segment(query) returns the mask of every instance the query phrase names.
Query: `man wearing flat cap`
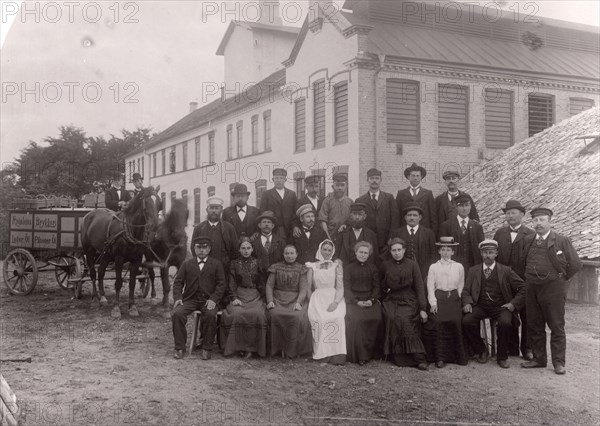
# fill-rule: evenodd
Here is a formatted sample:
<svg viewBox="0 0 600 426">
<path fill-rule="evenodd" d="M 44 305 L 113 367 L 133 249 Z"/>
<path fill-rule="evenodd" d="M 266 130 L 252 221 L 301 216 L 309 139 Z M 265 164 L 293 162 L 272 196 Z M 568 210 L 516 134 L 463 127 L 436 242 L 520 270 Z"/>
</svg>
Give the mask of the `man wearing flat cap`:
<svg viewBox="0 0 600 426">
<path fill-rule="evenodd" d="M 284 187 L 287 180 L 287 171 L 282 168 L 277 168 L 273 170 L 273 179 L 274 187 L 266 191 L 262 194 L 260 206 L 260 212 L 271 211 L 274 213 L 277 219 L 277 232 L 281 237 L 287 241 L 291 240 L 295 215 L 295 211 L 297 200 L 296 193 Z"/>
<path fill-rule="evenodd" d="M 456 197 L 456 215 L 442 223 L 439 230 L 439 234 L 443 236 L 452 236 L 459 245 L 456 252 L 455 260 L 463 265 L 464 270 L 467 271 L 473 266 L 482 262 L 481 254 L 478 248 L 479 243 L 484 240 L 484 234 L 482 226 L 476 221 L 468 217 L 472 207 L 471 197 L 466 194 L 461 194 Z"/>
<path fill-rule="evenodd" d="M 463 291 L 461 296 L 464 315 L 462 323 L 465 340 L 473 352 L 478 355 L 478 362 L 483 363 L 487 362 L 488 356 L 487 348 L 480 334 L 480 321 L 489 317 L 496 321 L 498 338 L 497 362 L 501 368 L 509 368 L 508 358 L 509 352 L 509 344 L 513 327 L 513 321 L 518 321 L 515 314 L 523 305 L 525 301 L 525 285 L 522 279 L 509 267 L 496 262 L 498 243 L 494 240 L 484 240 L 479 245 L 483 262 L 471 267 L 468 271 Z"/>
<path fill-rule="evenodd" d="M 374 231 L 365 226 L 365 222 L 367 215 L 367 206 L 363 203 L 356 203 L 351 204 L 351 212 L 348 221 L 348 227 L 338 234 L 338 239 L 335 244 L 336 250 L 336 254 L 343 263 L 345 267 L 356 258 L 355 251 L 355 246 L 357 242 L 364 241 L 371 243 L 373 249 L 367 261 L 375 264 L 379 263 L 378 238 Z"/>
<path fill-rule="evenodd" d="M 392 194 L 380 190 L 382 179 L 382 172 L 373 168 L 367 171 L 367 181 L 369 185 L 369 189 L 367 193 L 356 199 L 355 203 L 363 203 L 366 207 L 366 219 L 365 224 L 367 228 L 374 232 L 377 236 L 377 245 L 379 250 L 383 250 L 386 245 L 389 238 L 390 231 L 397 228 L 400 222 L 397 204 Z"/>
<path fill-rule="evenodd" d="M 443 174 L 443 178 L 448 190 L 435 197 L 435 207 L 437 214 L 437 221 L 440 226 L 444 222 L 450 218 L 456 216 L 456 198 L 460 195 L 465 195 L 470 199 L 471 205 L 471 209 L 469 213 L 469 218 L 474 220 L 479 221 L 478 213 L 475 204 L 470 195 L 458 189 L 458 185 L 460 178 L 460 173 L 455 169 L 445 170 Z"/>
<path fill-rule="evenodd" d="M 569 238 L 559 234 L 552 230 L 552 210 L 545 207 L 536 207 L 531 212 L 532 220 L 535 234 L 526 236 L 524 240 L 524 250 L 522 259 L 525 265 L 525 280 L 527 284 L 526 304 L 528 321 L 528 342 L 533 352 L 533 359 L 520 364 L 525 368 L 543 368 L 547 366 L 546 335 L 546 324 L 551 332 L 550 344 L 552 361 L 555 373 L 561 375 L 566 373 L 565 364 L 566 343 L 565 324 L 565 302 L 569 285 L 568 281 L 582 268 L 581 262 Z"/>
<path fill-rule="evenodd" d="M 233 205 L 224 209 L 222 216 L 223 220 L 232 224 L 236 231 L 238 237 L 244 236 L 251 237 L 257 230 L 257 219 L 261 212 L 255 207 L 247 204 L 250 193 L 247 189 L 247 186 L 243 184 L 236 184 L 231 192 L 231 194 L 233 201 Z"/>
<path fill-rule="evenodd" d="M 218 304 L 225 293 L 226 285 L 224 270 L 222 264 L 211 256 L 211 240 L 203 235 L 193 239 L 192 244 L 194 256 L 184 262 L 178 271 L 173 286 L 173 292 L 174 304 L 172 314 L 172 327 L 175 344 L 174 358 L 179 359 L 183 358 L 185 352 L 187 336 L 186 324 L 188 315 L 197 310 L 202 311 L 201 332 L 203 337 L 202 344 L 201 359 L 206 360 L 210 359 L 215 339 Z"/>
<path fill-rule="evenodd" d="M 293 242 L 297 249 L 298 256 L 296 261 L 303 265 L 307 262 L 315 262 L 317 259 L 316 255 L 321 242 L 327 239 L 327 235 L 323 229 L 316 225 L 316 221 L 313 209 L 311 205 L 306 204 L 299 207 L 296 214 L 301 224 L 301 232 L 299 236 L 293 238 Z"/>
<path fill-rule="evenodd" d="M 438 221 L 435 208 L 435 203 L 432 191 L 426 189 L 421 186 L 421 182 L 426 176 L 426 169 L 414 163 L 404 170 L 404 175 L 409 181 L 409 187 L 398 191 L 396 198 L 398 208 L 397 210 L 400 214 L 408 203 L 415 202 L 419 204 L 423 212 L 423 217 L 421 221 L 421 225 L 431 229 L 435 234 L 438 229 Z M 406 225 L 404 218 L 400 217 L 400 226 Z"/>
<path fill-rule="evenodd" d="M 346 227 L 346 223 L 350 215 L 350 207 L 354 202 L 346 195 L 348 179 L 347 175 L 342 173 L 333 174 L 333 184 L 332 186 L 333 192 L 328 195 L 323 202 L 318 218 L 321 223 L 321 227 L 326 233 L 328 238 L 334 242 L 337 238 L 338 232 L 343 231 Z"/>
<path fill-rule="evenodd" d="M 511 199 L 507 201 L 502 211 L 503 211 L 507 225 L 497 230 L 494 235 L 493 239 L 498 242 L 498 255 L 496 260 L 500 263 L 510 267 L 521 279 L 525 280 L 525 265 L 522 260 L 524 248 L 524 241 L 526 236 L 535 234 L 534 230 L 522 224 L 526 210 L 518 200 Z M 518 356 L 520 350 L 524 359 L 529 360 L 533 358 L 532 352 L 527 344 L 527 319 L 525 306 L 519 311 L 519 315 L 521 322 L 521 337 L 519 346 L 519 331 L 518 327 L 513 330 L 509 351 L 510 355 Z"/>
</svg>

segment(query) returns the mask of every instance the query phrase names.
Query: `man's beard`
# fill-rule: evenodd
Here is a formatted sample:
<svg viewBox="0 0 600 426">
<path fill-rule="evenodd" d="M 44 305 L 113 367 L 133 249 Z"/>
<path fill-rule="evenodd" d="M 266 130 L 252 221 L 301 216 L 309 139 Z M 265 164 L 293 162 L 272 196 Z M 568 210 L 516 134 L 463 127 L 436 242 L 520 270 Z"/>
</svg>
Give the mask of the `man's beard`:
<svg viewBox="0 0 600 426">
<path fill-rule="evenodd" d="M 246 206 L 246 204 L 244 200 L 238 200 L 236 204 L 237 206 L 241 208 Z"/>
<path fill-rule="evenodd" d="M 350 220 L 349 222 L 352 227 L 358 229 L 362 228 L 364 225 L 364 220 Z"/>
</svg>

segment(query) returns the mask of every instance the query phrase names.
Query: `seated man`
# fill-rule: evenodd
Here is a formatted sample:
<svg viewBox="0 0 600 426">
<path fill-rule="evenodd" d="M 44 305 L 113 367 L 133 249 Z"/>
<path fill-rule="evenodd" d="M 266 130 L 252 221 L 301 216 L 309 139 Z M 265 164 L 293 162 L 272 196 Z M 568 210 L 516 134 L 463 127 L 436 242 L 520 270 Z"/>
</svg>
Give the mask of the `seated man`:
<svg viewBox="0 0 600 426">
<path fill-rule="evenodd" d="M 302 265 L 303 265 L 307 262 L 315 262 L 317 259 L 317 252 L 322 241 L 324 241 L 327 237 L 325 230 L 320 228 L 316 225 L 315 216 L 311 205 L 306 204 L 299 207 L 296 214 L 302 225 L 300 235 L 293 238 L 293 242 L 296 247 L 298 256 L 296 261 Z"/>
<path fill-rule="evenodd" d="M 204 361 L 210 359 L 216 333 L 216 318 L 218 310 L 217 302 L 221 300 L 226 288 L 225 276 L 221 262 L 209 256 L 211 249 L 211 240 L 203 235 L 194 239 L 194 257 L 185 261 L 178 272 L 173 285 L 173 293 L 174 303 L 172 315 L 172 325 L 175 344 L 174 359 L 182 359 L 185 351 L 187 336 L 186 324 L 188 315 L 197 310 L 202 311 L 202 334 L 203 338 L 201 356 Z"/>
<path fill-rule="evenodd" d="M 498 243 L 493 240 L 484 240 L 478 245 L 484 262 L 470 268 L 467 274 L 465 285 L 462 294 L 462 301 L 464 316 L 462 321 L 464 338 L 474 353 L 479 355 L 478 363 L 486 363 L 488 359 L 487 348 L 480 335 L 480 321 L 488 317 L 497 322 L 498 338 L 497 363 L 503 368 L 509 368 L 508 357 L 509 346 L 513 325 L 513 318 L 517 321 L 516 314 L 523 306 L 525 302 L 525 286 L 523 281 L 511 268 L 495 262 L 498 251 Z"/>
</svg>

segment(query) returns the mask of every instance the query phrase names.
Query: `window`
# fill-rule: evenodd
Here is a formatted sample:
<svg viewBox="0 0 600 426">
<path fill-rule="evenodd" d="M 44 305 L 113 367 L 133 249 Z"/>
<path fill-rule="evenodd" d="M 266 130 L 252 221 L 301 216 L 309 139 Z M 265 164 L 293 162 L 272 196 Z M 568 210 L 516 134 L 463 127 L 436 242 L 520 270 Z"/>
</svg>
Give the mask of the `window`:
<svg viewBox="0 0 600 426">
<path fill-rule="evenodd" d="M 144 174 L 144 158 L 143 156 L 140 160 L 141 166 L 140 172 L 143 178 Z"/>
<path fill-rule="evenodd" d="M 295 152 L 304 152 L 306 148 L 306 98 L 300 98 L 294 102 L 295 118 Z"/>
<path fill-rule="evenodd" d="M 461 146 L 469 146 L 468 120 L 468 87 L 452 84 L 440 84 L 438 87 L 438 141 L 439 145 Z"/>
<path fill-rule="evenodd" d="M 195 188 L 194 191 L 194 225 L 200 224 L 201 220 L 201 189 L 199 188 Z"/>
<path fill-rule="evenodd" d="M 215 161 L 215 146 L 214 142 L 215 142 L 214 136 L 215 136 L 213 131 L 209 135 L 209 163 L 214 165 Z"/>
<path fill-rule="evenodd" d="M 267 152 L 271 151 L 271 111 L 269 110 L 263 113 L 264 136 L 264 151 Z"/>
<path fill-rule="evenodd" d="M 175 147 L 172 147 L 170 151 L 169 158 L 169 171 L 170 173 L 174 173 L 176 170 L 176 156 Z"/>
<path fill-rule="evenodd" d="M 304 184 L 305 172 L 295 172 L 293 178 L 294 178 L 295 186 L 295 191 L 298 198 L 298 199 L 302 197 L 304 194 Z"/>
<path fill-rule="evenodd" d="M 201 167 L 201 144 L 200 146 L 201 138 L 196 136 L 195 141 L 195 166 L 196 168 Z"/>
<path fill-rule="evenodd" d="M 170 198 L 172 202 L 175 198 L 176 200 L 176 191 L 171 191 L 170 194 Z"/>
<path fill-rule="evenodd" d="M 139 157 L 137 160 L 137 169 L 135 169 L 139 172 L 137 173 L 141 173 L 141 166 L 140 168 L 141 161 Z M 143 174 L 142 175 L 143 177 Z"/>
<path fill-rule="evenodd" d="M 325 80 L 319 80 L 313 84 L 314 118 L 314 140 L 313 144 L 314 148 L 320 148 L 325 147 L 326 137 L 326 119 L 325 112 L 326 114 L 325 93 Z"/>
<path fill-rule="evenodd" d="M 254 115 L 251 119 L 251 124 L 252 146 L 252 154 L 255 154 L 259 152 L 258 143 L 258 115 Z"/>
<path fill-rule="evenodd" d="M 166 151 L 163 149 L 161 152 L 161 174 L 164 175 L 166 174 Z"/>
<path fill-rule="evenodd" d="M 168 211 L 167 207 L 166 198 L 166 193 L 164 192 L 161 193 L 161 198 L 163 209 L 163 213 Z"/>
<path fill-rule="evenodd" d="M 182 146 L 182 162 L 183 162 L 182 166 L 182 170 L 185 171 L 187 170 L 187 158 L 188 142 L 184 142 Z"/>
<path fill-rule="evenodd" d="M 570 116 L 576 115 L 586 110 L 590 109 L 594 107 L 594 100 L 590 99 L 582 98 L 570 98 L 570 102 L 569 107 Z"/>
<path fill-rule="evenodd" d="M 335 145 L 348 143 L 348 82 L 340 82 L 334 86 L 335 124 Z"/>
<path fill-rule="evenodd" d="M 530 94 L 528 97 L 528 113 L 529 135 L 530 137 L 542 131 L 551 126 L 554 122 L 554 98 L 552 95 L 542 94 Z"/>
<path fill-rule="evenodd" d="M 513 92 L 494 88 L 485 90 L 485 143 L 488 148 L 507 148 L 513 145 Z"/>
<path fill-rule="evenodd" d="M 237 153 L 236 158 L 244 157 L 243 156 L 243 121 L 239 120 L 236 125 L 237 147 Z"/>
<path fill-rule="evenodd" d="M 157 175 L 157 154 L 156 152 L 152 154 L 152 177 L 156 177 Z"/>
<path fill-rule="evenodd" d="M 182 190 L 181 195 L 182 198 L 186 205 L 187 207 L 188 199 L 188 191 L 186 190 Z"/>
<path fill-rule="evenodd" d="M 232 136 L 233 138 L 232 131 L 232 125 L 228 125 L 227 128 L 227 159 L 230 160 L 233 158 L 233 143 Z"/>
<path fill-rule="evenodd" d="M 134 167 L 133 164 L 134 164 L 133 161 L 129 161 L 129 169 L 128 167 L 129 175 L 129 179 L 127 180 L 131 181 L 132 180 L 132 176 L 134 172 L 133 167 Z"/>
</svg>

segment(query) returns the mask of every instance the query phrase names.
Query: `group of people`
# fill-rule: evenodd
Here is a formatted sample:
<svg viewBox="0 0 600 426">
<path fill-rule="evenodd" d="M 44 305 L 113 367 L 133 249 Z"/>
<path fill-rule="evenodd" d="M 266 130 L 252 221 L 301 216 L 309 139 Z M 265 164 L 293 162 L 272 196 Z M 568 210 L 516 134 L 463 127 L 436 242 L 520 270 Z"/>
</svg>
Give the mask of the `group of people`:
<svg viewBox="0 0 600 426">
<path fill-rule="evenodd" d="M 284 186 L 288 175 L 284 169 L 273 170 L 273 188 L 262 193 L 260 208 L 248 205 L 249 192 L 244 184 L 237 184 L 232 192 L 233 206 L 223 209 L 224 199 L 211 196 L 207 201 L 207 220 L 194 227 L 191 248 L 193 256 L 179 269 L 173 288 L 175 302 L 172 317 L 176 359 L 184 358 L 187 315 L 196 310 L 202 311 L 202 359 L 209 359 L 214 345 L 218 309 L 222 309 L 224 355 L 261 356 L 280 354 L 292 358 L 312 352 L 312 358 L 338 364 L 348 361 L 363 364 L 382 356 L 400 366 L 412 365 L 426 371 L 431 363 L 441 369 L 448 363 L 466 364 L 471 357 L 484 364 L 490 355 L 480 333 L 480 320 L 490 317 L 497 325 L 497 365 L 509 368 L 508 356 L 524 356 L 523 368 L 546 367 L 546 324 L 551 330 L 551 355 L 555 373 L 564 375 L 566 344 L 564 310 L 569 280 L 582 266 L 569 239 L 552 231 L 552 210 L 540 206 L 531 211 L 533 230 L 523 224 L 526 210 L 518 200 L 510 200 L 501 208 L 508 224 L 495 232 L 493 239 L 485 239 L 472 197 L 458 189 L 460 174 L 452 169 L 442 175 L 448 190 L 434 198 L 433 193 L 420 185 L 427 171 L 415 163 L 403 172 L 411 185 L 394 195 L 381 191 L 382 174 L 377 168 L 367 171 L 368 192 L 354 201 L 347 196 L 347 175 L 334 174 L 332 192 L 322 200 L 318 195 L 319 181 L 314 175 L 305 179 L 306 194 L 298 200 L 295 193 Z"/>
</svg>

